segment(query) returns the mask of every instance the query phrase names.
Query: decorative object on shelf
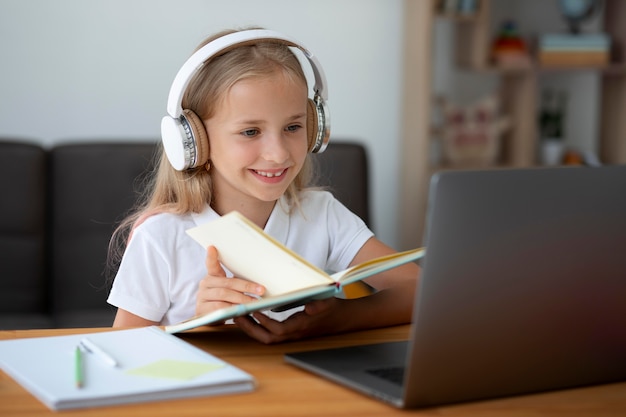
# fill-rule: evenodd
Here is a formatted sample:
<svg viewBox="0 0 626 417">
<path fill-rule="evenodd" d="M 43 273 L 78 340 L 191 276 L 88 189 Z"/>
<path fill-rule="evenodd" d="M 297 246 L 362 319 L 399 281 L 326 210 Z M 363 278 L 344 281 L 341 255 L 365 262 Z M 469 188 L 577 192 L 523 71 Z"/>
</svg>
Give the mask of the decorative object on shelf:
<svg viewBox="0 0 626 417">
<path fill-rule="evenodd" d="M 569 33 L 551 34 L 543 34 L 540 38 L 538 44 L 538 61 L 543 66 L 603 66 L 609 64 L 609 54 L 611 42 L 610 37 L 605 33 L 582 33 L 581 24 L 595 16 L 601 8 L 602 0 L 560 0 L 559 5 L 561 13 L 568 23 Z"/>
<path fill-rule="evenodd" d="M 560 165 L 563 161 L 564 147 L 564 129 L 565 113 L 567 98 L 567 93 L 563 91 L 544 90 L 542 94 L 542 102 L 538 120 L 539 124 L 539 135 L 541 139 L 541 151 L 540 160 L 543 165 Z"/>
<path fill-rule="evenodd" d="M 525 41 L 519 34 L 517 25 L 513 20 L 508 20 L 503 23 L 499 32 L 492 45 L 491 54 L 493 61 L 497 66 L 509 68 L 526 68 L 530 67 L 531 61 L 527 45 Z"/>
<path fill-rule="evenodd" d="M 500 104 L 497 95 L 492 94 L 468 106 L 459 106 L 442 97 L 437 100 L 441 109 L 442 119 L 442 124 L 440 128 L 440 136 L 443 146 L 443 155 L 446 162 L 452 166 L 471 167 L 483 167 L 495 164 L 499 155 L 501 134 L 509 128 L 509 118 L 500 114 Z"/>
<path fill-rule="evenodd" d="M 580 34 L 581 32 L 580 25 L 587 20 L 591 19 L 594 15 L 598 13 L 602 4 L 602 0 L 560 0 L 559 5 L 562 14 L 567 21 L 571 34 Z"/>
<path fill-rule="evenodd" d="M 584 159 L 584 155 L 578 151 L 574 149 L 568 149 L 563 153 L 562 162 L 565 165 L 584 165 L 585 163 Z"/>
</svg>

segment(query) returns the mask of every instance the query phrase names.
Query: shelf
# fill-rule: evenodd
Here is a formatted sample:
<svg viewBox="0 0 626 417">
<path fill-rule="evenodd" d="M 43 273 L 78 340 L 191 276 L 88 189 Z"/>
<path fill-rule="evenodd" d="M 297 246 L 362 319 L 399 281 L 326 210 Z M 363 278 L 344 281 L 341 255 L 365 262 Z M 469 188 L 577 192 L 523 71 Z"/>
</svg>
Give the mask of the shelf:
<svg viewBox="0 0 626 417">
<path fill-rule="evenodd" d="M 492 7 L 501 5 L 508 0 L 481 0 L 477 16 L 471 22 L 456 24 L 456 63 L 459 68 L 480 73 L 491 74 L 499 77 L 503 111 L 513 119 L 514 130 L 504 135 L 503 141 L 508 148 L 505 152 L 505 161 L 515 166 L 529 166 L 534 164 L 538 140 L 536 128 L 536 119 L 540 104 L 537 96 L 541 77 L 547 75 L 583 72 L 593 72 L 599 74 L 601 87 L 601 103 L 598 109 L 599 125 L 598 140 L 601 160 L 605 163 L 626 163 L 626 122 L 621 114 L 626 102 L 626 19 L 626 2 L 622 0 L 608 0 L 604 2 L 605 12 L 601 29 L 609 35 L 612 40 L 611 55 L 612 63 L 605 65 L 555 65 L 543 66 L 534 57 L 528 67 L 498 67 L 493 65 L 490 58 L 491 45 L 495 35 L 493 31 L 496 25 L 491 14 L 498 14 Z M 523 14 L 527 17 L 540 14 L 542 8 L 555 7 L 555 2 L 523 4 L 527 8 Z M 522 3 L 507 6 L 513 10 L 513 19 L 522 10 L 518 8 Z"/>
<path fill-rule="evenodd" d="M 478 13 L 469 14 L 451 13 L 437 13 L 435 17 L 438 19 L 456 22 L 474 22 L 479 18 Z"/>
<path fill-rule="evenodd" d="M 530 66 L 518 67 L 501 67 L 493 65 L 481 66 L 482 67 L 468 66 L 461 66 L 462 69 L 469 71 L 491 74 L 519 74 L 536 73 L 569 72 L 594 71 L 609 75 L 613 74 L 616 75 L 626 74 L 626 64 L 620 63 L 615 63 L 607 65 L 596 66 L 592 65 L 588 66 L 542 66 L 536 63 L 532 63 Z"/>
<path fill-rule="evenodd" d="M 426 214 L 429 178 L 434 172 L 444 169 L 500 169 L 516 167 L 536 167 L 539 141 L 537 132 L 538 96 L 542 76 L 592 71 L 600 75 L 600 100 L 598 108 L 598 153 L 602 162 L 608 164 L 626 164 L 626 118 L 623 114 L 626 107 L 626 0 L 605 0 L 603 27 L 613 41 L 611 56 L 613 62 L 607 66 L 584 66 L 542 67 L 535 61 L 528 67 L 501 68 L 491 64 L 490 53 L 493 38 L 492 5 L 497 2 L 504 2 L 514 18 L 521 15 L 518 5 L 534 9 L 526 17 L 556 6 L 556 0 L 550 1 L 519 2 L 510 6 L 507 0 L 479 0 L 477 12 L 469 17 L 435 12 L 436 0 L 418 0 L 405 2 L 405 86 L 406 90 L 402 158 L 402 195 L 400 224 L 404 225 L 399 232 L 402 248 L 409 248 L 420 244 L 424 225 L 423 216 L 416 224 L 415 213 Z M 438 51 L 432 50 L 433 22 L 437 19 L 449 20 L 455 27 L 455 59 L 457 68 L 498 76 L 503 114 L 510 116 L 512 128 L 501 136 L 501 161 L 493 167 L 464 167 L 441 165 L 431 167 L 429 147 L 432 143 L 432 105 L 431 101 L 433 80 L 432 67 L 433 57 Z"/>
</svg>

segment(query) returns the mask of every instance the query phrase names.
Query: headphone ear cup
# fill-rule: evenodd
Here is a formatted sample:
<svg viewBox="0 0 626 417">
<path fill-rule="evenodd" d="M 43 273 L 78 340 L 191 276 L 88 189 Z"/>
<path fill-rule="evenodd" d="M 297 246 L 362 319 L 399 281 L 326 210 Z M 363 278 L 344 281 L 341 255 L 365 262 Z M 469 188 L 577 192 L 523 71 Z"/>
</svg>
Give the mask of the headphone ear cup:
<svg viewBox="0 0 626 417">
<path fill-rule="evenodd" d="M 309 152 L 314 153 L 322 153 L 326 148 L 330 139 L 330 125 L 328 111 L 325 103 L 323 99 L 317 95 L 316 95 L 315 99 L 308 99 L 307 116 L 307 122 L 308 148 Z"/>
<path fill-rule="evenodd" d="M 307 128 L 308 150 L 310 152 L 315 152 L 314 149 L 316 143 L 317 143 L 319 131 L 318 124 L 319 118 L 316 104 L 312 99 L 308 99 L 307 114 Z"/>
<path fill-rule="evenodd" d="M 191 133 L 193 139 L 195 143 L 196 152 L 197 152 L 195 163 L 191 168 L 202 166 L 208 161 L 210 154 L 208 135 L 204 125 L 200 117 L 191 110 L 185 108 L 183 111 L 185 119 L 187 120 Z"/>
</svg>

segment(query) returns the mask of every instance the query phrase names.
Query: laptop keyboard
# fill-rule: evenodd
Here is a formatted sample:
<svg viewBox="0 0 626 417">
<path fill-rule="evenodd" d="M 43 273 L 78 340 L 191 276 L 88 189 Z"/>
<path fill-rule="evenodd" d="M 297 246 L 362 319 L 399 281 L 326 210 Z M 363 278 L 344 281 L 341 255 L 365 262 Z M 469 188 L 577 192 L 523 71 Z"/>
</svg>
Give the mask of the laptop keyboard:
<svg viewBox="0 0 626 417">
<path fill-rule="evenodd" d="M 387 367 L 383 368 L 373 369 L 366 370 L 366 372 L 373 375 L 381 378 L 391 382 L 397 385 L 402 385 L 404 380 L 404 374 L 405 368 L 400 366 L 396 367 Z"/>
</svg>

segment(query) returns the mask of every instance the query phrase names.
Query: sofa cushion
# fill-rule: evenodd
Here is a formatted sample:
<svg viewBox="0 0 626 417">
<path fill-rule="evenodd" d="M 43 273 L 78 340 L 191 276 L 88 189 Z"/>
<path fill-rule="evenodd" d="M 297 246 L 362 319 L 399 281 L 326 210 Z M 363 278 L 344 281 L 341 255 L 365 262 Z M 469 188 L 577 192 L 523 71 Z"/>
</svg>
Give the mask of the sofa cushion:
<svg viewBox="0 0 626 417">
<path fill-rule="evenodd" d="M 314 160 L 317 165 L 319 176 L 316 182 L 317 185 L 324 186 L 339 200 L 368 224 L 372 228 L 369 210 L 369 181 L 368 160 L 366 150 L 363 144 L 339 141 L 332 141 L 325 152 L 314 155 Z"/>
<path fill-rule="evenodd" d="M 46 314 L 46 256 L 45 249 L 46 229 L 45 224 L 46 202 L 46 154 L 44 149 L 37 145 L 5 139 L 0 144 L 0 191 L 2 202 L 0 206 L 0 328 L 35 328 L 48 327 L 51 322 Z"/>
<path fill-rule="evenodd" d="M 153 166 L 155 143 L 119 142 L 81 143 L 58 145 L 48 151 L 37 145 L 5 140 L 0 143 L 0 191 L 3 199 L 0 208 L 0 329 L 13 329 L 59 327 L 98 327 L 112 325 L 115 309 L 106 303 L 110 286 L 104 275 L 110 238 L 113 230 L 135 203 L 139 194 L 145 187 L 141 179 Z M 319 169 L 318 185 L 327 187 L 341 201 L 369 224 L 367 155 L 363 146 L 357 143 L 334 141 L 327 151 L 314 157 Z"/>
<path fill-rule="evenodd" d="M 152 143 L 120 143 L 111 142 L 71 144 L 57 146 L 50 151 L 51 233 L 51 272 L 54 284 L 51 293 L 51 310 L 56 318 L 55 327 L 102 326 L 111 326 L 116 311 L 106 301 L 110 287 L 104 274 L 106 265 L 109 241 L 114 228 L 134 204 L 144 187 L 140 182 L 142 175 L 152 168 L 156 146 Z"/>
</svg>

